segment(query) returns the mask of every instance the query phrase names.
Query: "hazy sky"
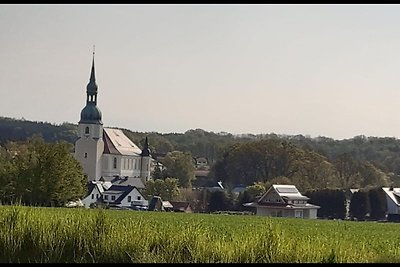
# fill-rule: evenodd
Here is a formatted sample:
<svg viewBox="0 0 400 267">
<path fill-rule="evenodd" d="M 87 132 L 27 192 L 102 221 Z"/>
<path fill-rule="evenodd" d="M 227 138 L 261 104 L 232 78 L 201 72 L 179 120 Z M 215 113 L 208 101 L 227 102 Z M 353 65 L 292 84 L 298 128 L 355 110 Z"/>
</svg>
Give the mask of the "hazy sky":
<svg viewBox="0 0 400 267">
<path fill-rule="evenodd" d="M 400 5 L 234 5 L 171 5 L 82 5 L 2 5 L 0 10 L 0 116 L 59 124 L 65 122 L 78 123 L 82 109 L 86 103 L 86 86 L 89 81 L 93 44 L 95 48 L 96 80 L 99 88 L 98 105 L 102 112 L 104 126 L 126 128 L 134 131 L 167 133 L 199 128 L 212 132 L 247 133 L 270 133 L 294 135 L 326 136 L 336 139 L 350 138 L 359 135 L 400 138 Z"/>
</svg>

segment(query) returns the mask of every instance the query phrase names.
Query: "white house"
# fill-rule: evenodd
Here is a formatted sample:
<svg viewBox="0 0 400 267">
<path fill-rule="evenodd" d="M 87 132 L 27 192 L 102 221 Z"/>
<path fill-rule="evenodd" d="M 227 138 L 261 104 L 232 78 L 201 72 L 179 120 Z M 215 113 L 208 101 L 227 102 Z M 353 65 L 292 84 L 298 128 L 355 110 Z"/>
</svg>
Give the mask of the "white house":
<svg viewBox="0 0 400 267">
<path fill-rule="evenodd" d="M 110 181 L 116 176 L 137 178 L 141 178 L 143 182 L 147 181 L 150 177 L 152 168 L 152 161 L 147 136 L 142 150 L 128 138 L 121 130 L 112 128 L 103 128 L 102 117 L 101 111 L 97 106 L 97 96 L 98 88 L 95 80 L 94 53 L 93 55 L 92 68 L 89 82 L 87 88 L 86 106 L 82 109 L 78 126 L 78 139 L 75 144 L 75 149 L 74 156 L 81 164 L 84 172 L 87 176 L 89 181 L 97 181 L 102 178 L 106 181 Z"/>
<path fill-rule="evenodd" d="M 321 207 L 307 203 L 309 198 L 302 195 L 294 185 L 280 185 L 274 184 L 268 189 L 266 193 L 262 196 L 255 202 L 249 203 L 245 203 L 244 206 L 256 208 L 256 214 L 261 216 L 282 217 L 309 218 L 313 219 L 317 218 L 317 210 Z"/>
<path fill-rule="evenodd" d="M 88 193 L 86 197 L 81 201 L 87 209 L 93 203 L 102 203 L 111 207 L 129 208 L 146 207 L 148 206 L 148 201 L 145 199 L 136 186 L 129 184 L 113 184 L 107 181 L 106 182 L 100 181 L 91 181 L 89 184 Z M 138 179 L 140 182 L 140 178 L 135 178 Z"/>
<path fill-rule="evenodd" d="M 386 197 L 387 207 L 387 218 L 390 222 L 392 220 L 399 221 L 400 221 L 400 188 L 386 187 L 381 187 L 384 192 Z"/>
</svg>

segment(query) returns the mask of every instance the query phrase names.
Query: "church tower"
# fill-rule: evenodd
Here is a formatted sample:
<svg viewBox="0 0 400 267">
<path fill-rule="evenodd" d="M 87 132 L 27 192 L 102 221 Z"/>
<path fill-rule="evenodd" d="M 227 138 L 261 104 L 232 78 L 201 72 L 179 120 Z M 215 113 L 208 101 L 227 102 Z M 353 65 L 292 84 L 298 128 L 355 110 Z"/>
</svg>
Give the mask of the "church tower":
<svg viewBox="0 0 400 267">
<path fill-rule="evenodd" d="M 151 152 L 149 148 L 148 139 L 147 137 L 146 137 L 144 146 L 140 155 L 141 157 L 141 167 L 140 178 L 141 178 L 143 182 L 145 182 L 150 179 L 151 175 Z"/>
<path fill-rule="evenodd" d="M 90 80 L 86 87 L 87 89 L 86 105 L 82 110 L 80 116 L 80 120 L 78 124 L 78 139 L 75 144 L 75 157 L 82 165 L 84 174 L 88 176 L 88 181 L 99 180 L 101 176 L 101 162 L 104 149 L 103 134 L 103 125 L 101 112 L 97 106 L 97 93 L 98 89 L 95 78 L 94 55 L 94 50 L 93 52 L 93 56 Z"/>
</svg>

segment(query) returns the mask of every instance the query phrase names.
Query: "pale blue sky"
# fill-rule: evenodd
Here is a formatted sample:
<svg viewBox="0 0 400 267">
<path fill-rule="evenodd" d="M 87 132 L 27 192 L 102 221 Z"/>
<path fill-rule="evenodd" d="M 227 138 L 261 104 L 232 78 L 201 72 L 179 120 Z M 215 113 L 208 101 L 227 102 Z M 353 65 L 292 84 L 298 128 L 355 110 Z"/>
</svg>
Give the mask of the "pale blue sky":
<svg viewBox="0 0 400 267">
<path fill-rule="evenodd" d="M 68 122 L 77 123 L 86 99 L 86 86 L 89 80 L 93 43 L 96 47 L 96 77 L 99 88 L 98 105 L 102 112 L 104 126 L 115 126 L 143 132 L 153 131 L 162 133 L 179 132 L 199 128 L 213 132 L 296 134 L 330 137 L 336 139 L 352 138 L 357 135 L 400 137 L 400 5 L 197 5 L 193 4 L 183 5 L 3 5 L 0 10 L 0 116 L 56 123 Z"/>
</svg>

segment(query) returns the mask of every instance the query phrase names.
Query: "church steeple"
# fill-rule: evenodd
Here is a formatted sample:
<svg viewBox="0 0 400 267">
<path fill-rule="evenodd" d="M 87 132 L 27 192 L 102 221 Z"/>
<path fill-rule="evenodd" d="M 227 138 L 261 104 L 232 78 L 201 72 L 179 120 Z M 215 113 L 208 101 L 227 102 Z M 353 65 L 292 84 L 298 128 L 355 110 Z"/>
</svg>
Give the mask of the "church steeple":
<svg viewBox="0 0 400 267">
<path fill-rule="evenodd" d="M 142 158 L 143 157 L 149 157 L 151 152 L 150 151 L 148 141 L 148 139 L 146 135 L 145 142 L 142 152 L 141 153 Z"/>
<path fill-rule="evenodd" d="M 101 111 L 98 109 L 97 104 L 97 97 L 98 87 L 96 83 L 95 74 L 95 70 L 94 57 L 95 53 L 93 47 L 93 54 L 91 71 L 89 83 L 87 85 L 86 89 L 87 96 L 86 101 L 86 105 L 82 111 L 81 112 L 81 118 L 80 123 L 98 124 L 102 124 L 101 117 L 102 119 Z"/>
<path fill-rule="evenodd" d="M 97 103 L 97 95 L 98 87 L 96 83 L 95 74 L 95 69 L 94 58 L 95 52 L 93 51 L 92 67 L 91 69 L 90 80 L 87 86 L 87 104 L 90 103 L 94 104 L 95 106 Z"/>
</svg>

